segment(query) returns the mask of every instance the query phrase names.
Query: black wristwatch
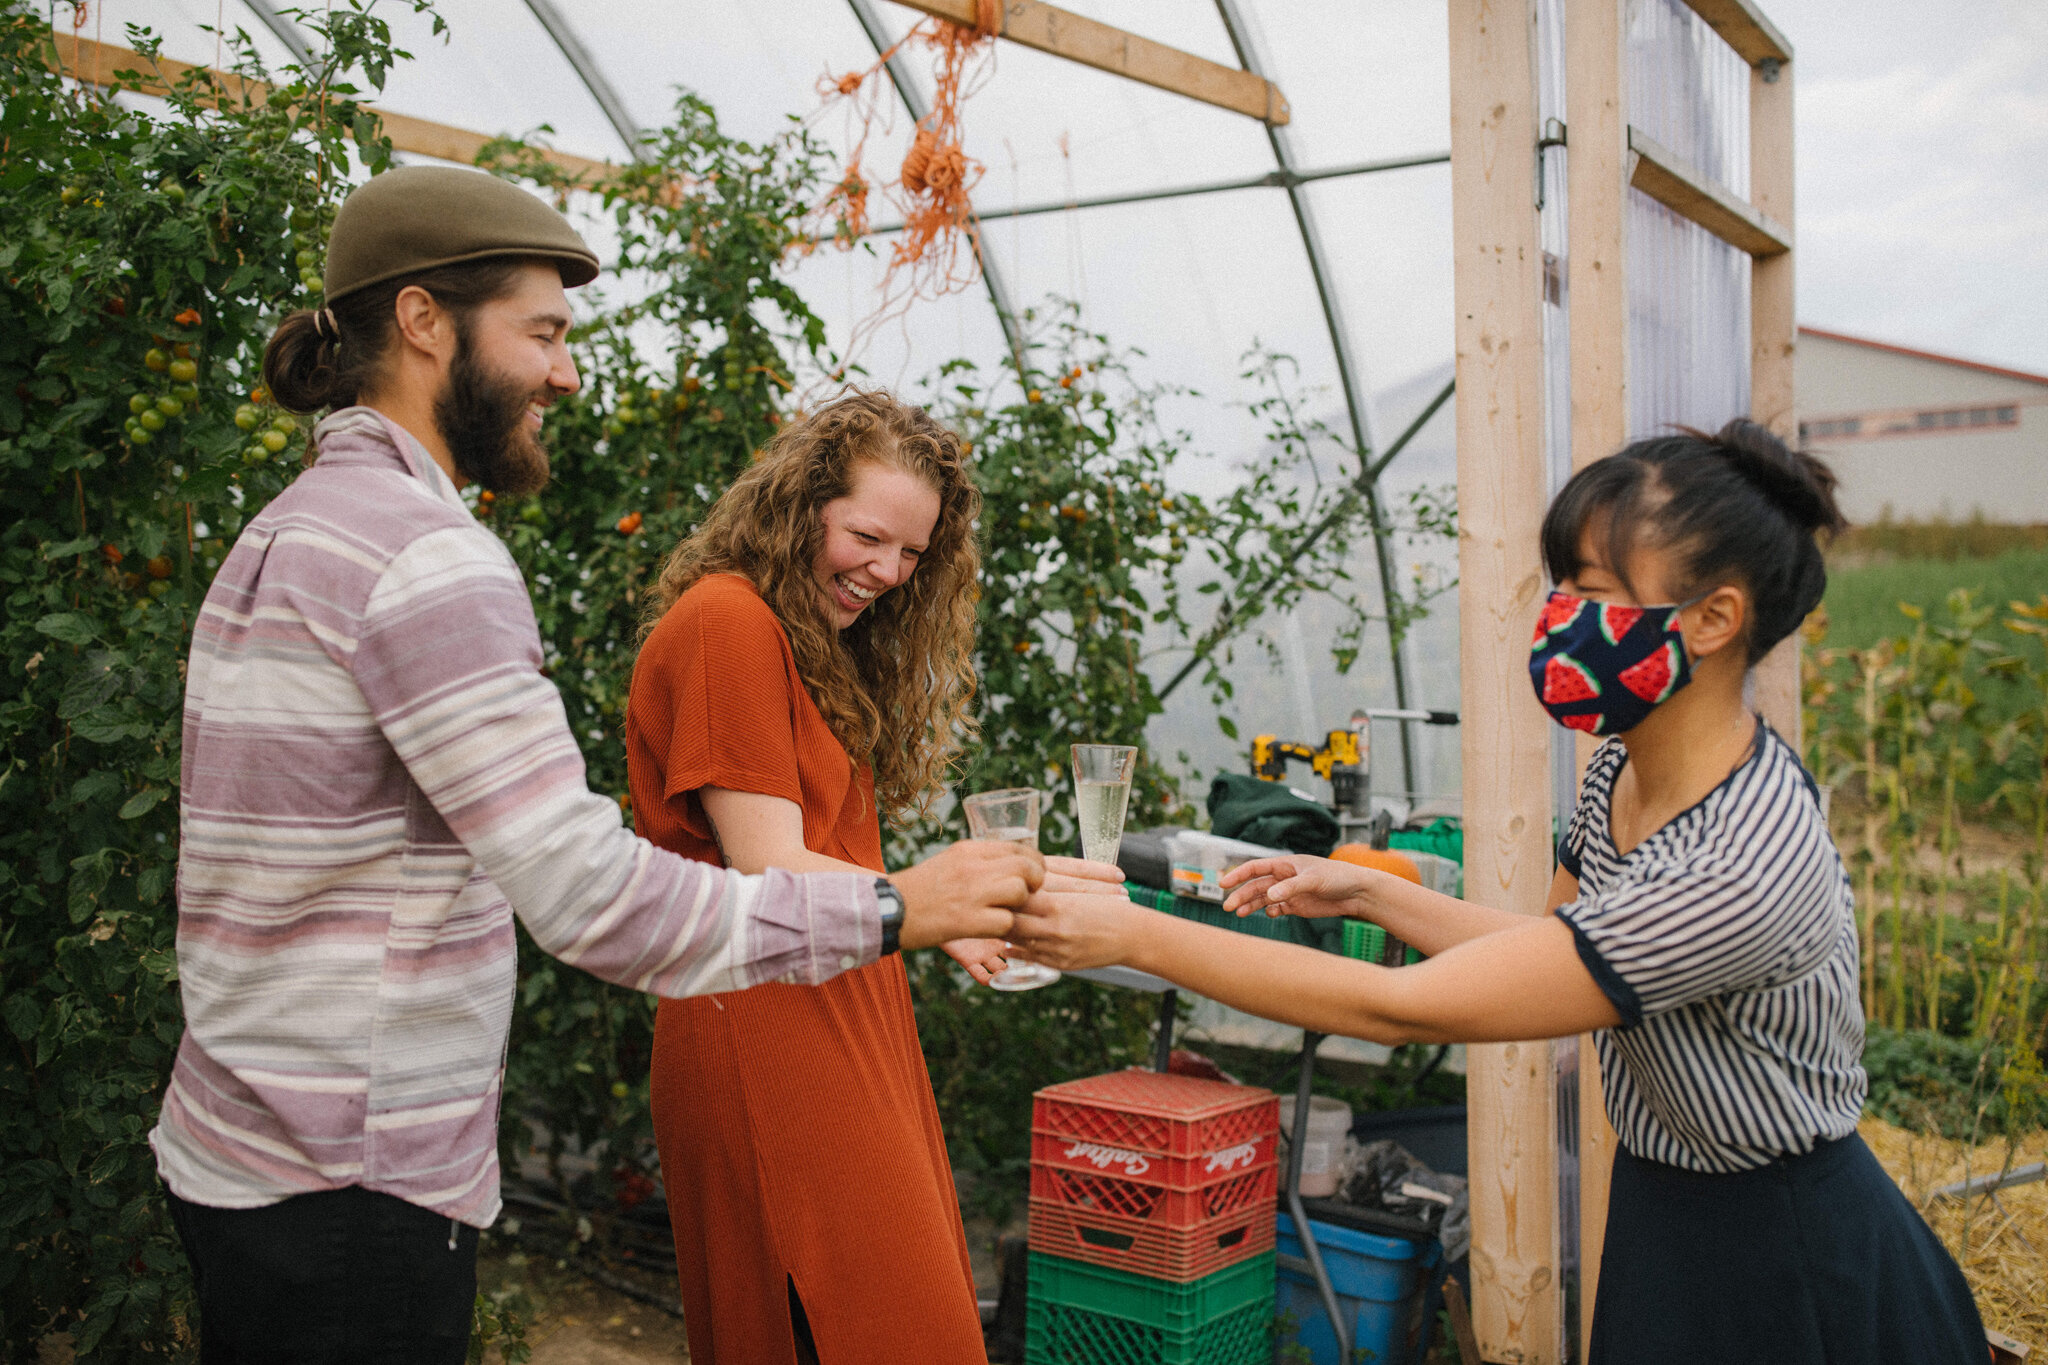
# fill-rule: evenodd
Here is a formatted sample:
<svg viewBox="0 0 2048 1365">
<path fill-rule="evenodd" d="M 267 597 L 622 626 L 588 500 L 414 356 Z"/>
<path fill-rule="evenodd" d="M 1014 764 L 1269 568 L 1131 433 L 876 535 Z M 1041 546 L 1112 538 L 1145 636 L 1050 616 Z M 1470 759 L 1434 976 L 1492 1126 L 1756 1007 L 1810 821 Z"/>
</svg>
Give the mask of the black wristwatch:
<svg viewBox="0 0 2048 1365">
<path fill-rule="evenodd" d="M 899 951 L 901 932 L 906 913 L 905 901 L 899 889 L 888 878 L 876 878 L 874 889 L 881 913 L 880 920 L 881 927 L 879 956 L 885 956 Z"/>
</svg>

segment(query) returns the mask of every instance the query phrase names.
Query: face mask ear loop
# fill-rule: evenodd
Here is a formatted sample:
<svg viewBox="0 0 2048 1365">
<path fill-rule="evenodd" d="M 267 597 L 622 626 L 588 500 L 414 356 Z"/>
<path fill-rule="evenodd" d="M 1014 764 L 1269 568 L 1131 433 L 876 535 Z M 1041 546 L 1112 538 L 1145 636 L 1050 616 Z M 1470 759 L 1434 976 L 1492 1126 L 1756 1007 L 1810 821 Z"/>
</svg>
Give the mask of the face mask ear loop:
<svg viewBox="0 0 2048 1365">
<path fill-rule="evenodd" d="M 1691 598 L 1682 600 L 1673 607 L 1674 619 L 1681 621 L 1680 644 L 1685 653 L 1688 668 L 1695 667 L 1706 656 L 1696 655 L 1684 633 L 1682 618 L 1682 613 L 1694 605 L 1698 604 L 1727 584 L 1717 584 L 1699 592 Z"/>
</svg>

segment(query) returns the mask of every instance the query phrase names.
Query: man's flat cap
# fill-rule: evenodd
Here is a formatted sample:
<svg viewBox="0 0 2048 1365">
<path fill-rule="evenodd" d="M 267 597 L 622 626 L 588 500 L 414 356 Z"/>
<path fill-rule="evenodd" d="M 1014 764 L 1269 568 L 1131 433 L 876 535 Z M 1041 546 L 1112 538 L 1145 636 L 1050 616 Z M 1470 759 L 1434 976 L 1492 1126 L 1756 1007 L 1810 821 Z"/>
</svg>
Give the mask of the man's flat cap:
<svg viewBox="0 0 2048 1365">
<path fill-rule="evenodd" d="M 556 264 L 566 287 L 588 284 L 600 271 L 599 259 L 562 214 L 533 194 L 485 172 L 440 166 L 406 166 L 387 171 L 354 190 L 341 205 L 331 232 L 324 276 L 326 301 L 330 304 L 362 288 L 441 266 L 511 256 L 543 258 Z"/>
</svg>

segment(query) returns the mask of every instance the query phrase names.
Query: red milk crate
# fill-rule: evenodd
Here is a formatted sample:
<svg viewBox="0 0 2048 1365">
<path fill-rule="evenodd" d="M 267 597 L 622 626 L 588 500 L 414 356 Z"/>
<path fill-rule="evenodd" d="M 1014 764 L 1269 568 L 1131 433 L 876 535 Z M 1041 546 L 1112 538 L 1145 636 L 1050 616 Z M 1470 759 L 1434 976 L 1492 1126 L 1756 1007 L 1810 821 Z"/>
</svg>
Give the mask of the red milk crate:
<svg viewBox="0 0 2048 1365">
<path fill-rule="evenodd" d="M 1189 1282 L 1273 1249 L 1276 1224 L 1270 1201 L 1191 1227 L 1170 1227 L 1115 1214 L 1034 1197 L 1029 1202 L 1029 1250 L 1169 1282 Z"/>
<path fill-rule="evenodd" d="M 1175 1188 L 1150 1177 L 1153 1171 L 1164 1170 L 1165 1163 L 1136 1154 L 1034 1134 L 1034 1158 L 1031 1174 L 1031 1196 L 1056 1203 L 1104 1211 L 1168 1227 L 1189 1227 L 1254 1206 L 1272 1206 L 1277 1194 L 1277 1167 L 1270 1140 L 1226 1150 L 1234 1156 L 1239 1151 L 1264 1150 L 1264 1162 L 1245 1170 L 1246 1160 L 1234 1160 L 1235 1173 L 1226 1173 L 1192 1189 Z M 1108 1152 L 1130 1160 L 1096 1164 Z M 1122 1173 L 1132 1168 L 1142 1172 L 1133 1178 Z"/>
<path fill-rule="evenodd" d="M 1272 1161 L 1278 1126 L 1278 1098 L 1265 1089 L 1135 1068 L 1046 1087 L 1033 1096 L 1033 1160 L 1078 1170 L 1091 1168 L 1176 1189 L 1193 1190 L 1226 1174 L 1242 1172 Z"/>
</svg>

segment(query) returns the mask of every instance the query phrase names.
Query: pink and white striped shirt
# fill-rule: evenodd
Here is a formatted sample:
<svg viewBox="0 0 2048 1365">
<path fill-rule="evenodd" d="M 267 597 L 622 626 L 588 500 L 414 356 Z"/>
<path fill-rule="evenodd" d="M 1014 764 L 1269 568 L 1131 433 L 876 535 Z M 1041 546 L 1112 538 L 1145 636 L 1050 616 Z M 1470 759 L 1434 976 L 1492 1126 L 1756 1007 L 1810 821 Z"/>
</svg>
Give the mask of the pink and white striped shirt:
<svg viewBox="0 0 2048 1365">
<path fill-rule="evenodd" d="M 246 527 L 210 589 L 195 626 L 184 705 L 178 955 L 186 1028 L 152 1143 L 163 1179 L 181 1199 L 214 1207 L 255 1208 L 304 1192 L 360 1185 L 484 1227 L 500 1208 L 495 1140 L 516 969 L 514 913 L 546 951 L 612 982 L 671 997 L 737 990 L 769 979 L 814 984 L 877 958 L 881 926 L 871 878 L 848 874 L 740 876 L 661 851 L 624 829 L 617 804 L 592 792 L 558 692 L 540 673 L 543 653 L 525 584 L 504 545 L 474 519 L 422 445 L 380 413 L 359 406 L 332 414 L 315 430 L 321 458 Z"/>
</svg>

